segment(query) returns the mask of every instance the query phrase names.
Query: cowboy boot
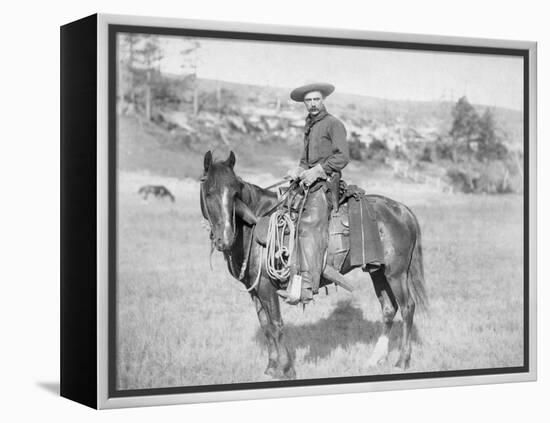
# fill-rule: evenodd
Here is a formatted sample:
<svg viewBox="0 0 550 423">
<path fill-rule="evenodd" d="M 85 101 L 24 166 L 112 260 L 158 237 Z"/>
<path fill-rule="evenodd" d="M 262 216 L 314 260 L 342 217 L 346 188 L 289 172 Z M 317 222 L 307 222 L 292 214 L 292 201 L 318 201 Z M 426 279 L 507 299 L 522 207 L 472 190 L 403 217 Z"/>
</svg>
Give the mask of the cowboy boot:
<svg viewBox="0 0 550 423">
<path fill-rule="evenodd" d="M 325 280 L 336 285 L 340 286 L 350 292 L 353 292 L 354 289 L 345 278 L 342 274 L 338 272 L 335 268 L 329 265 L 326 265 L 323 271 L 322 276 Z"/>
<path fill-rule="evenodd" d="M 276 292 L 287 304 L 294 305 L 301 303 L 305 305 L 306 304 L 313 300 L 313 286 L 311 282 L 311 275 L 307 272 L 302 272 L 301 275 L 294 275 L 289 283 L 289 286 L 285 289 L 277 290 Z"/>
</svg>

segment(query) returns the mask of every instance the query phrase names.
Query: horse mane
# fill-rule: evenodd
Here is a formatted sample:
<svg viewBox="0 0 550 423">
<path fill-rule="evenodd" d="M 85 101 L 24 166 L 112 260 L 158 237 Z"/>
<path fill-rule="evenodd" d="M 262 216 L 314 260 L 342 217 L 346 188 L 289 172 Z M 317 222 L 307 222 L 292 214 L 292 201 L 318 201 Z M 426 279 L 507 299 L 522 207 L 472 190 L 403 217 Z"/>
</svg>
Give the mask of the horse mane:
<svg viewBox="0 0 550 423">
<path fill-rule="evenodd" d="M 250 209 L 256 212 L 263 209 L 268 205 L 270 205 L 277 200 L 277 194 L 272 191 L 262 188 L 256 185 L 249 182 L 244 181 L 241 177 L 237 176 L 237 180 L 238 180 L 242 187 L 241 194 L 241 198 L 247 205 Z"/>
</svg>

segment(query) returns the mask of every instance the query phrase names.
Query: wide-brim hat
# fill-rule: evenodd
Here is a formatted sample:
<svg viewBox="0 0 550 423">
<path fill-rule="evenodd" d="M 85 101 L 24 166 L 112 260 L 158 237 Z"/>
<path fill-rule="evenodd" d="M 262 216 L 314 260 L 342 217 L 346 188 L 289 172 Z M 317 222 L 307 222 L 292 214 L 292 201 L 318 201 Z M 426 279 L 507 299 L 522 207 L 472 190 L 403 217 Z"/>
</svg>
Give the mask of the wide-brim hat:
<svg viewBox="0 0 550 423">
<path fill-rule="evenodd" d="M 324 97 L 326 97 L 334 92 L 335 88 L 332 84 L 324 83 L 312 83 L 305 85 L 301 86 L 293 90 L 290 94 L 290 98 L 296 102 L 300 102 L 304 101 L 304 98 L 307 93 L 314 91 L 318 91 L 322 93 Z"/>
</svg>

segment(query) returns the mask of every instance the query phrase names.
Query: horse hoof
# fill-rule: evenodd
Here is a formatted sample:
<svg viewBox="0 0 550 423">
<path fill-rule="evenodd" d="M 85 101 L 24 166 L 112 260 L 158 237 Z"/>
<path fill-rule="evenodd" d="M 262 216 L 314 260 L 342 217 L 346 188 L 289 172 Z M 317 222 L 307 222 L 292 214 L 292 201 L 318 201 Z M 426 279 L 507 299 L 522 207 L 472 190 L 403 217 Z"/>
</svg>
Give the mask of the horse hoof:
<svg viewBox="0 0 550 423">
<path fill-rule="evenodd" d="M 278 373 L 279 373 L 277 369 L 275 367 L 269 366 L 265 369 L 264 373 L 269 376 L 276 378 Z"/>
<path fill-rule="evenodd" d="M 382 357 L 380 358 L 372 358 L 367 361 L 367 366 L 371 367 L 375 367 L 383 365 L 387 362 L 387 357 Z"/>
<path fill-rule="evenodd" d="M 296 375 L 295 371 L 293 368 L 287 369 L 289 370 L 284 371 L 279 368 L 271 366 L 268 366 L 265 371 L 264 373 L 269 376 L 275 379 L 285 380 L 288 379 L 295 379 Z"/>
<path fill-rule="evenodd" d="M 404 359 L 400 358 L 397 362 L 394 367 L 394 370 L 401 372 L 405 371 L 409 366 L 409 361 Z"/>
<path fill-rule="evenodd" d="M 292 380 L 296 379 L 296 372 L 294 368 L 292 367 L 285 371 L 285 377 L 290 380 Z"/>
</svg>

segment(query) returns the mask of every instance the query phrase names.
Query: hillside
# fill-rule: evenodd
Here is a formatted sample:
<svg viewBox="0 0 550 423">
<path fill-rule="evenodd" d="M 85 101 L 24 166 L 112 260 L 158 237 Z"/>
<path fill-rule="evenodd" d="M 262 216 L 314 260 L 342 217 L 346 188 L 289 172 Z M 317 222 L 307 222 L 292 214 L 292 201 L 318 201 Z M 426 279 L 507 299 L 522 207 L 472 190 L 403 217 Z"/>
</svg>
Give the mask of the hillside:
<svg viewBox="0 0 550 423">
<path fill-rule="evenodd" d="M 203 155 L 211 149 L 218 158 L 226 157 L 230 149 L 237 154 L 241 171 L 250 173 L 259 172 L 270 173 L 276 180 L 285 174 L 286 170 L 296 164 L 303 148 L 303 129 L 305 114 L 304 105 L 288 100 L 288 89 L 264 87 L 209 80 L 197 80 L 194 90 L 178 79 L 165 77 L 157 82 L 153 96 L 151 119 L 146 119 L 141 108 L 119 107 L 119 165 L 122 170 L 143 171 L 166 176 L 198 178 L 201 172 Z M 328 110 L 342 120 L 347 128 L 351 157 L 356 166 L 369 172 L 382 172 L 386 178 L 406 180 L 416 183 L 435 185 L 444 191 L 485 192 L 516 192 L 521 190 L 522 134 L 522 113 L 498 108 L 490 111 L 494 125 L 495 137 L 502 147 L 494 152 L 490 163 L 479 156 L 477 141 L 458 144 L 450 136 L 455 104 L 450 102 L 426 102 L 396 101 L 339 93 L 335 93 L 326 100 Z M 482 105 L 471 105 L 480 116 L 487 110 Z"/>
<path fill-rule="evenodd" d="M 436 129 L 442 131 L 449 131 L 452 122 L 451 111 L 456 102 L 450 101 L 424 101 L 390 100 L 367 96 L 336 92 L 326 100 L 328 110 L 350 125 L 376 123 L 391 125 L 397 123 L 418 128 Z M 246 106 L 259 105 L 275 107 L 280 104 L 281 109 L 294 113 L 297 119 L 304 119 L 304 108 L 302 104 L 296 103 L 289 99 L 289 94 L 292 88 L 266 87 L 229 82 L 199 79 L 200 90 L 207 92 L 214 92 L 218 90 L 230 92 L 238 104 Z M 489 107 L 495 117 L 499 133 L 505 138 L 507 146 L 514 150 L 523 149 L 523 112 L 504 108 L 478 104 L 472 104 L 480 114 Z"/>
</svg>

